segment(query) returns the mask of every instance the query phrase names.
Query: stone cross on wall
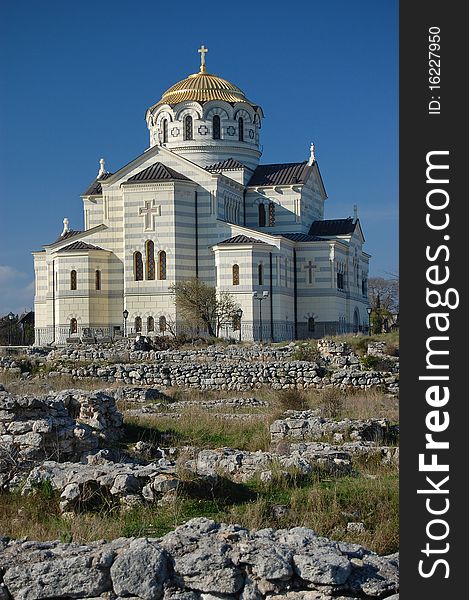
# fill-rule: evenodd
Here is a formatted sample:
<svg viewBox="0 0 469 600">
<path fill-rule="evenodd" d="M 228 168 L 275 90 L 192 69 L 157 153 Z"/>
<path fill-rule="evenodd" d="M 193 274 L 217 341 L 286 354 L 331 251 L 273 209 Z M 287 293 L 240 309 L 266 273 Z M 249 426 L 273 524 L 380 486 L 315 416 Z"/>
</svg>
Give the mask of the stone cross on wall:
<svg viewBox="0 0 469 600">
<path fill-rule="evenodd" d="M 154 217 L 161 215 L 161 206 L 156 206 L 156 202 L 153 198 L 153 200 L 145 200 L 145 206 L 139 208 L 139 216 L 145 215 L 145 223 L 144 227 L 146 231 L 154 230 L 155 226 Z"/>
<path fill-rule="evenodd" d="M 305 268 L 308 272 L 308 283 L 311 284 L 313 283 L 313 276 L 314 270 L 318 267 L 310 260 L 306 266 L 305 264 Z"/>
</svg>

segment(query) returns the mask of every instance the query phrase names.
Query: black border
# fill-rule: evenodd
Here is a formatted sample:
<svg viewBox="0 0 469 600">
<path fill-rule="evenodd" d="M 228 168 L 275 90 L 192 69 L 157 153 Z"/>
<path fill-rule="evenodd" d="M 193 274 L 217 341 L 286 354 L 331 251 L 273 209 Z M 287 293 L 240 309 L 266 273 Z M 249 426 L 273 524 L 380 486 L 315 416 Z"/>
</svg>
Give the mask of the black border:
<svg viewBox="0 0 469 600">
<path fill-rule="evenodd" d="M 468 34 L 466 22 L 463 16 L 464 3 L 428 0 L 400 2 L 400 265 L 401 293 L 400 319 L 401 329 L 400 351 L 401 383 L 400 411 L 401 429 L 401 600 L 410 600 L 420 597 L 430 600 L 457 598 L 465 586 L 464 550 L 467 527 L 466 493 L 469 471 L 465 457 L 465 442 L 469 435 L 467 413 L 467 375 L 469 362 L 466 358 L 468 343 L 467 285 L 468 267 L 466 244 L 466 193 L 464 186 L 467 171 L 466 160 L 467 101 L 463 90 L 467 85 L 467 70 L 463 66 Z M 442 242 L 443 232 L 431 231 L 426 225 L 426 196 L 429 190 L 426 180 L 426 154 L 434 150 L 449 150 L 449 184 L 444 186 L 450 195 L 450 224 L 448 229 L 450 257 L 448 262 L 438 261 L 450 268 L 449 286 L 457 289 L 460 296 L 459 308 L 450 311 L 449 354 L 442 362 L 449 363 L 450 399 L 446 408 L 450 417 L 450 426 L 439 438 L 449 440 L 450 448 L 440 452 L 439 460 L 449 463 L 449 491 L 450 509 L 445 516 L 450 528 L 448 537 L 449 551 L 433 558 L 445 558 L 449 564 L 449 578 L 444 577 L 446 570 L 441 564 L 430 578 L 423 578 L 418 571 L 419 560 L 426 559 L 426 569 L 432 563 L 421 552 L 427 541 L 425 529 L 431 517 L 425 509 L 425 496 L 417 494 L 417 489 L 426 488 L 425 475 L 418 470 L 418 455 L 425 451 L 426 415 L 430 409 L 424 397 L 429 383 L 418 379 L 426 370 L 426 340 L 436 332 L 427 330 L 425 319 L 430 310 L 426 303 L 426 270 L 429 265 L 425 255 L 427 244 L 435 248 Z M 441 94 L 441 113 L 437 115 L 427 113 L 432 93 L 429 89 L 428 34 L 429 27 L 439 27 L 441 31 Z"/>
</svg>

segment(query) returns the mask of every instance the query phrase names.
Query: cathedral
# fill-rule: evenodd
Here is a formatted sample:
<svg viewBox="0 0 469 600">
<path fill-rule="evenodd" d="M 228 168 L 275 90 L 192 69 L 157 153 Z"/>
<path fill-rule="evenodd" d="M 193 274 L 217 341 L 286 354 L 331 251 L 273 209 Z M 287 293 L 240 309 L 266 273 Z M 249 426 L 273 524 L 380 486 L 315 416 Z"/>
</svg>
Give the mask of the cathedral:
<svg viewBox="0 0 469 600">
<path fill-rule="evenodd" d="M 185 325 L 177 311 L 171 289 L 172 284 L 196 277 L 220 292 L 229 292 L 240 308 L 220 330 L 224 337 L 246 340 L 277 341 L 368 330 L 367 278 L 370 255 L 363 251 L 364 236 L 357 216 L 331 220 L 324 219 L 324 205 L 327 195 L 312 145 L 303 163 L 260 164 L 262 149 L 260 142 L 263 110 L 236 85 L 206 71 L 205 46 L 200 47 L 200 70 L 171 86 L 145 114 L 149 135 L 149 148 L 115 172 L 108 172 L 102 158 L 97 176 L 83 194 L 84 229 L 72 229 L 66 217 L 59 238 L 33 253 L 35 270 L 35 344 L 64 343 L 72 338 L 111 338 L 138 333 L 151 336 L 185 331 Z"/>
</svg>

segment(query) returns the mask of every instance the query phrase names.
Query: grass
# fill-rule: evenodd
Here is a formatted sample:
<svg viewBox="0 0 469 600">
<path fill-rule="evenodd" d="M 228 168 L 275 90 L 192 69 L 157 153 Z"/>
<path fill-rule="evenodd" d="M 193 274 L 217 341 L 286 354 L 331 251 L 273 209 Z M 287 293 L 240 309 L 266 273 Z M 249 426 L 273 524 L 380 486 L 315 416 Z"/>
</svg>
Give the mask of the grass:
<svg viewBox="0 0 469 600">
<path fill-rule="evenodd" d="M 263 418 L 237 420 L 226 419 L 216 416 L 205 410 L 196 407 L 192 407 L 183 411 L 178 419 L 164 416 L 127 417 L 125 421 L 126 433 L 125 440 L 131 443 L 141 440 L 159 444 L 179 447 L 188 445 L 203 448 L 213 448 L 227 446 L 243 450 L 266 450 L 270 442 L 269 426 L 271 420 L 268 415 Z"/>
<path fill-rule="evenodd" d="M 227 523 L 237 523 L 248 528 L 305 526 L 313 529 L 317 534 L 336 539 L 359 543 L 379 553 L 390 553 L 398 550 L 398 479 L 395 470 L 381 466 L 372 466 L 373 477 L 364 469 L 360 475 L 334 479 L 324 479 L 313 477 L 284 479 L 278 478 L 266 485 L 254 480 L 246 485 L 235 484 L 223 479 L 216 485 L 210 487 L 191 484 L 182 487 L 174 501 L 163 506 L 147 505 L 134 508 L 130 511 L 117 513 L 112 511 L 90 512 L 75 515 L 73 520 L 60 515 L 57 498 L 40 491 L 35 496 L 23 497 L 17 494 L 0 494 L 0 530 L 3 535 L 15 538 L 26 537 L 39 540 L 57 539 L 85 543 L 93 540 L 135 536 L 161 536 L 193 517 L 203 516 Z M 365 525 L 365 533 L 346 532 L 349 521 L 362 521 Z M 275 510 L 280 504 L 283 509 L 281 516 L 275 517 Z"/>
</svg>

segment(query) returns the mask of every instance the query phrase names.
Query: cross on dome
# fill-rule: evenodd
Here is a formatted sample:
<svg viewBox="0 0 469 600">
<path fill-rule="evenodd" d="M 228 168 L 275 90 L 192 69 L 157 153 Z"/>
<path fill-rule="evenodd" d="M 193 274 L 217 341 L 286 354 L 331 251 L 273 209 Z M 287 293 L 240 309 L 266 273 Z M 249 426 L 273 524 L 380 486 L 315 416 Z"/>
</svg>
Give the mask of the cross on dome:
<svg viewBox="0 0 469 600">
<path fill-rule="evenodd" d="M 64 235 L 70 231 L 69 228 L 69 220 L 66 216 L 63 220 L 63 226 L 64 224 L 63 230 L 61 235 L 63 236 Z"/>
<path fill-rule="evenodd" d="M 208 51 L 208 48 L 204 48 L 206 47 L 202 44 L 202 46 L 198 49 L 198 53 L 202 54 L 201 55 L 201 62 L 200 71 L 201 73 L 205 73 L 206 71 L 205 59 L 205 55 Z"/>
</svg>

